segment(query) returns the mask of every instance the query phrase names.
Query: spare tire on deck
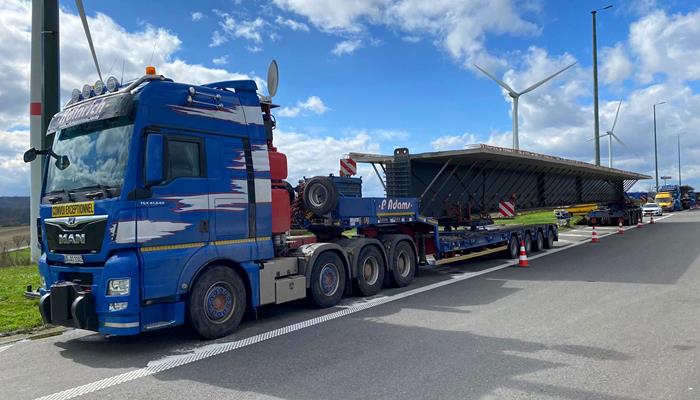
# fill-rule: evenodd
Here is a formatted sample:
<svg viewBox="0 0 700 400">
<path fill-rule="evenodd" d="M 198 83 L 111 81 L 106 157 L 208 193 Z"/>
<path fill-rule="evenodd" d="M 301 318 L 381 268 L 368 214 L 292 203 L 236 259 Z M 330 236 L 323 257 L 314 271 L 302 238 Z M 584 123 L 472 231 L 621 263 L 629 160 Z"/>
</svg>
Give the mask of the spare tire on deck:
<svg viewBox="0 0 700 400">
<path fill-rule="evenodd" d="M 312 178 L 305 183 L 303 194 L 303 201 L 307 210 L 317 215 L 323 215 L 328 213 L 337 205 L 338 199 L 338 192 L 336 187 L 329 177 L 318 176 Z"/>
</svg>

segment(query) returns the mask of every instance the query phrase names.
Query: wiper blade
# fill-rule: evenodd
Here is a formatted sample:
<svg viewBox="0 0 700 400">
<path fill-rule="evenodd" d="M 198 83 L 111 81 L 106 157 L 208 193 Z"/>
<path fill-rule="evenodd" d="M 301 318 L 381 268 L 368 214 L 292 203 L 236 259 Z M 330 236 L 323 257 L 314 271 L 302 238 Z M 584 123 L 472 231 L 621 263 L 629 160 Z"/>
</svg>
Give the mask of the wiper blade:
<svg viewBox="0 0 700 400">
<path fill-rule="evenodd" d="M 59 189 L 55 190 L 45 193 L 46 196 L 53 194 L 57 194 L 60 193 L 65 194 L 68 199 L 68 201 L 73 201 L 72 194 L 72 192 L 67 191 L 64 187 L 63 189 Z M 62 200 L 62 197 L 58 197 L 54 196 L 47 199 L 52 204 L 60 200 Z"/>
<path fill-rule="evenodd" d="M 111 187 L 100 184 L 96 184 L 94 185 L 90 185 L 79 188 L 75 190 L 97 189 L 100 191 L 87 193 L 86 192 L 85 196 L 92 199 L 96 198 L 101 196 L 105 198 L 109 198 L 112 197 L 109 191 L 114 189 Z"/>
</svg>

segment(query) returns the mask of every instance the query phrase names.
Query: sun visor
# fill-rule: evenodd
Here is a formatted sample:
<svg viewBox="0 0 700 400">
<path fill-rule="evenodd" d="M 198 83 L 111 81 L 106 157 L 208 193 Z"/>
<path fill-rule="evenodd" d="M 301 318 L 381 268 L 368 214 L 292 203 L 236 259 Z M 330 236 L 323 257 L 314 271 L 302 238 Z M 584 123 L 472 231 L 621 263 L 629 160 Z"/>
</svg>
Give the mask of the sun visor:
<svg viewBox="0 0 700 400">
<path fill-rule="evenodd" d="M 133 105 L 133 95 L 130 93 L 120 93 L 112 95 L 90 99 L 71 105 L 53 116 L 47 130 L 47 135 L 54 133 L 58 130 L 78 125 L 83 123 L 110 119 L 130 115 Z"/>
</svg>

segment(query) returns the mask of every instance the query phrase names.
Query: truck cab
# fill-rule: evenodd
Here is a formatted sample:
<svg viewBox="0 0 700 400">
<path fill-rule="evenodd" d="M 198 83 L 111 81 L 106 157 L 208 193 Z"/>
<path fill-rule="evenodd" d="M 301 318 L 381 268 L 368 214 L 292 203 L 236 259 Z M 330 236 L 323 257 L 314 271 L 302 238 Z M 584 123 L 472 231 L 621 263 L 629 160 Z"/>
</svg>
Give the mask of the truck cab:
<svg viewBox="0 0 700 400">
<path fill-rule="evenodd" d="M 46 322 L 115 334 L 132 334 L 182 323 L 186 319 L 188 294 L 197 289 L 198 276 L 211 266 L 225 265 L 239 276 L 235 283 L 208 287 L 200 302 L 207 320 L 215 325 L 223 318 L 241 318 L 243 311 L 231 316 L 229 310 L 236 301 L 255 307 L 260 304 L 259 261 L 275 259 L 275 243 L 283 243 L 290 224 L 290 196 L 283 181 L 287 175 L 286 157 L 272 146 L 270 104 L 261 103 L 254 80 L 222 82 L 201 86 L 176 83 L 153 72 L 123 87 L 114 80 L 75 92 L 69 104 L 53 117 L 47 133 L 55 136 L 45 167 L 39 220 L 41 253 L 39 267 L 44 283 L 40 290 L 40 310 Z M 243 289 L 246 297 L 234 298 L 235 289 Z M 29 159 L 43 152 L 31 149 Z"/>
</svg>

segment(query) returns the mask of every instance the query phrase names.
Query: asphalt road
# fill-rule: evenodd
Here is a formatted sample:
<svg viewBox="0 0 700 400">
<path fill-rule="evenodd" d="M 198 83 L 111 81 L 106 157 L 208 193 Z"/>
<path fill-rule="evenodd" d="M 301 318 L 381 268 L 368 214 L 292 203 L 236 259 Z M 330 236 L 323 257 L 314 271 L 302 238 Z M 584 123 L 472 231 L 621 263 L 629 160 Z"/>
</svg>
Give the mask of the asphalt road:
<svg viewBox="0 0 700 400">
<path fill-rule="evenodd" d="M 200 342 L 181 328 L 132 338 L 109 338 L 83 331 L 70 331 L 60 336 L 0 348 L 0 399 L 64 398 L 111 399 L 235 398 L 256 399 L 371 399 L 375 398 L 456 399 L 700 399 L 700 292 L 700 210 L 669 215 L 655 224 L 602 237 L 599 244 L 586 243 L 588 230 L 583 227 L 563 237 L 565 247 L 531 259 L 529 268 L 512 267 L 496 257 L 431 271 L 423 271 L 411 288 L 386 291 L 374 299 L 348 298 L 341 306 L 326 310 L 312 309 L 303 302 L 263 309 L 258 321 L 247 318 L 238 334 L 213 342 Z"/>
</svg>

